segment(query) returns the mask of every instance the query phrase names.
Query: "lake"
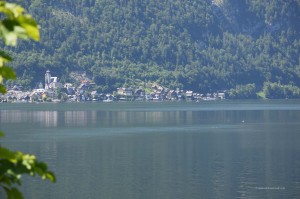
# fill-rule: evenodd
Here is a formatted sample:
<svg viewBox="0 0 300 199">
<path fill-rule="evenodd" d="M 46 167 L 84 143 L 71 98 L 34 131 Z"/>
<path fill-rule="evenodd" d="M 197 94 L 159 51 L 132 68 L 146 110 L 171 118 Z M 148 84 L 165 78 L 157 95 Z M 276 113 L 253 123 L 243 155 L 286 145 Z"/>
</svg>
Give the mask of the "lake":
<svg viewBox="0 0 300 199">
<path fill-rule="evenodd" d="M 36 154 L 39 160 L 45 161 L 57 177 L 57 183 L 53 184 L 36 178 L 24 177 L 21 189 L 27 199 L 149 199 L 248 198 L 296 198 L 300 196 L 300 100 L 267 100 L 265 101 L 221 101 L 181 103 L 177 102 L 90 103 L 26 104 L 0 104 L 0 129 L 6 133 L 6 137 L 1 140 L 1 144 L 11 149 Z"/>
</svg>

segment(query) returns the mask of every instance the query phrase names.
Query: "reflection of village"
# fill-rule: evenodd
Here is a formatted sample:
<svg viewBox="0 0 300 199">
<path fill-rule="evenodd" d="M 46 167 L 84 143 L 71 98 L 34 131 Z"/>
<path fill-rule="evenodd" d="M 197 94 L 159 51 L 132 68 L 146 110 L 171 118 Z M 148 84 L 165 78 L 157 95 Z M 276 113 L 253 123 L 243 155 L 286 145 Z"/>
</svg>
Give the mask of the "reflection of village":
<svg viewBox="0 0 300 199">
<path fill-rule="evenodd" d="M 189 90 L 188 91 L 177 89 L 173 90 L 162 86 L 156 83 L 147 84 L 146 87 L 142 88 L 123 87 L 112 93 L 99 93 L 93 88 L 97 85 L 91 81 L 83 79 L 80 85 L 76 87 L 69 83 L 63 84 L 59 82 L 57 77 L 52 77 L 50 71 L 46 70 L 44 86 L 41 82 L 37 88 L 30 91 L 22 91 L 22 87 L 15 85 L 8 90 L 6 94 L 0 96 L 0 102 L 69 102 L 100 101 L 104 102 L 123 101 L 193 101 L 225 99 L 225 92 L 220 92 L 203 94 L 194 92 Z"/>
<path fill-rule="evenodd" d="M 178 122 L 192 122 L 190 120 L 194 113 L 192 111 L 184 113 L 178 111 L 174 112 L 162 112 L 158 111 L 148 112 L 138 112 L 116 111 L 72 111 L 59 111 L 55 110 L 51 111 L 33 111 L 11 110 L 0 110 L 0 124 L 10 124 L 15 125 L 33 122 L 36 126 L 49 128 L 62 126 L 71 127 L 87 127 L 85 126 L 94 127 L 105 128 L 115 126 L 130 127 L 136 123 L 148 123 L 152 125 L 158 124 L 163 125 L 164 120 L 174 120 Z"/>
</svg>

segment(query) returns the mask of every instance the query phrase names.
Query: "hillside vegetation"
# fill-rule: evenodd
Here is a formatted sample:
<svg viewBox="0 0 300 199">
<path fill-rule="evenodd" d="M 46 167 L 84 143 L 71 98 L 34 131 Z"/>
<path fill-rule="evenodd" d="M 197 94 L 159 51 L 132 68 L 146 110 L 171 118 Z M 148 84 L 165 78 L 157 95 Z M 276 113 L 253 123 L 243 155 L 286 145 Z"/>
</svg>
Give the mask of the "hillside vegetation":
<svg viewBox="0 0 300 199">
<path fill-rule="evenodd" d="M 44 79 L 45 69 L 50 69 L 53 74 L 62 77 L 62 81 L 72 81 L 68 75 L 73 71 L 85 71 L 99 86 L 99 90 L 106 91 L 113 90 L 120 86 L 133 85 L 143 82 L 156 82 L 168 87 L 188 89 L 200 92 L 235 89 L 242 86 L 250 85 L 256 91 L 263 90 L 264 85 L 276 84 L 290 86 L 296 88 L 300 86 L 300 0 L 294 0 L 212 0 L 86 0 L 18 0 L 37 20 L 41 27 L 41 42 L 32 44 L 27 42 L 19 43 L 18 48 L 11 50 L 11 54 L 16 58 L 13 65 L 20 77 L 19 82 L 24 85 L 33 86 Z"/>
</svg>

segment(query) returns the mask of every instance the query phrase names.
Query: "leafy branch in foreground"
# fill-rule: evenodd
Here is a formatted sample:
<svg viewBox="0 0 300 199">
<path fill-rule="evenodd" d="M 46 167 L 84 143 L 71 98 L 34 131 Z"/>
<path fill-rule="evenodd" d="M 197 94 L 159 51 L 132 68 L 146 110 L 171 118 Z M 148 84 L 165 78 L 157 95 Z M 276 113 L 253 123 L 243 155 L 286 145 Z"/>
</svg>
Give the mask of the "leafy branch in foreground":
<svg viewBox="0 0 300 199">
<path fill-rule="evenodd" d="M 0 145 L 0 192 L 4 190 L 8 199 L 23 199 L 22 193 L 14 185 L 21 185 L 21 175 L 26 174 L 33 176 L 38 175 L 43 179 L 47 179 L 52 182 L 56 182 L 55 174 L 48 170 L 47 165 L 43 162 L 39 162 L 34 155 L 17 152 L 12 151 Z M 5 18 L 0 21 L 0 38 L 3 39 L 5 44 L 11 46 L 16 46 L 18 38 L 25 39 L 31 39 L 38 41 L 40 38 L 38 25 L 30 15 L 23 13 L 25 12 L 24 8 L 16 4 L 0 1 L 0 13 L 4 14 Z M 0 93 L 5 93 L 6 89 L 2 82 L 6 79 L 15 79 L 16 76 L 14 70 L 5 64 L 13 59 L 6 53 L 0 50 Z M 3 137 L 4 133 L 0 132 L 0 137 Z"/>
<path fill-rule="evenodd" d="M 8 198 L 23 198 L 21 192 L 16 188 L 12 184 L 21 185 L 21 174 L 27 174 L 31 176 L 39 175 L 43 179 L 47 179 L 53 182 L 56 182 L 55 176 L 52 172 L 48 170 L 47 165 L 43 162 L 37 161 L 35 156 L 30 154 L 25 154 L 21 152 L 13 152 L 6 148 L 0 146 L 0 185 L 5 191 Z"/>
<path fill-rule="evenodd" d="M 28 14 L 24 14 L 25 11 L 24 8 L 16 4 L 8 3 L 4 1 L 0 1 L 0 13 L 4 14 L 5 18 L 0 21 L 0 36 L 4 41 L 5 44 L 11 46 L 16 46 L 18 38 L 25 39 L 25 40 L 32 39 L 36 41 L 40 39 L 39 29 L 38 25 L 32 17 Z M 0 93 L 4 93 L 7 91 L 3 85 L 3 79 L 15 79 L 16 77 L 15 73 L 10 67 L 5 65 L 5 64 L 13 59 L 3 51 L 0 51 Z"/>
</svg>

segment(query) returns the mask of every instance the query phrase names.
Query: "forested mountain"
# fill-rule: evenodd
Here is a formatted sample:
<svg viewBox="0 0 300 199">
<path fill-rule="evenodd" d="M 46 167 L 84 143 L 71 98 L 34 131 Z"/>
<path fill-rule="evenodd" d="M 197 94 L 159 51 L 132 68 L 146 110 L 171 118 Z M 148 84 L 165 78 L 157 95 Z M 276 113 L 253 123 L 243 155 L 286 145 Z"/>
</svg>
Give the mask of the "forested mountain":
<svg viewBox="0 0 300 199">
<path fill-rule="evenodd" d="M 71 81 L 69 75 L 71 71 L 86 71 L 103 91 L 112 90 L 120 86 L 137 84 L 143 82 L 157 82 L 172 89 L 177 87 L 202 92 L 207 92 L 235 88 L 240 85 L 254 84 L 256 90 L 261 90 L 265 82 L 276 83 L 286 85 L 300 86 L 300 0 L 294 0 L 124 0 L 18 0 L 33 16 L 41 26 L 41 42 L 37 43 L 21 41 L 16 49 L 8 49 L 15 58 L 13 64 L 20 78 L 19 82 L 32 86 L 43 80 L 46 69 L 50 69 L 53 74 L 62 77 L 62 81 Z"/>
</svg>

